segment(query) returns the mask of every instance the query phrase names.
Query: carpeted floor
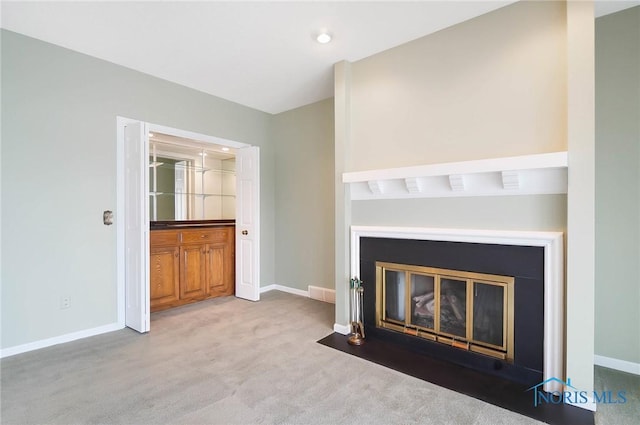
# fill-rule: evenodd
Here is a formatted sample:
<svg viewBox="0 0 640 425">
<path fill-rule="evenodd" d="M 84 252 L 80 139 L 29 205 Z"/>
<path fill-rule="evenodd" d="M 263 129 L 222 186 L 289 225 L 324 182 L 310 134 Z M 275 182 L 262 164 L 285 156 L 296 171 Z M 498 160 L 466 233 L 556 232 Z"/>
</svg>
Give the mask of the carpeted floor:
<svg viewBox="0 0 640 425">
<path fill-rule="evenodd" d="M 536 424 L 534 420 L 315 343 L 332 332 L 334 305 L 275 291 L 263 294 L 261 302 L 253 303 L 231 297 L 206 301 L 152 315 L 152 331 L 142 336 L 128 329 L 10 357 L 1 361 L 1 423 L 7 424 L 371 424 Z M 622 420 L 638 418 L 637 409 L 631 404 L 595 416 L 598 424 L 623 424 Z M 605 374 L 599 373 L 599 386 L 609 383 Z M 631 375 L 626 385 L 638 385 Z"/>
</svg>

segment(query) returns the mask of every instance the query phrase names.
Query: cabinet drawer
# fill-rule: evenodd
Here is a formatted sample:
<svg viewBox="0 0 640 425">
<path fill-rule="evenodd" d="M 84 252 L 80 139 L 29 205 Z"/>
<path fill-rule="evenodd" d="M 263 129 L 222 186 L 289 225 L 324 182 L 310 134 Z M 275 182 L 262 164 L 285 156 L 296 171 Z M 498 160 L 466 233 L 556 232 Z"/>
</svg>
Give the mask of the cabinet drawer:
<svg viewBox="0 0 640 425">
<path fill-rule="evenodd" d="M 174 230 L 158 230 L 150 232 L 150 246 L 155 246 L 178 245 L 178 232 Z"/>
<path fill-rule="evenodd" d="M 228 233 L 224 227 L 219 229 L 195 230 L 183 231 L 181 235 L 181 243 L 210 243 L 212 242 L 217 243 L 226 242 L 228 239 Z"/>
</svg>

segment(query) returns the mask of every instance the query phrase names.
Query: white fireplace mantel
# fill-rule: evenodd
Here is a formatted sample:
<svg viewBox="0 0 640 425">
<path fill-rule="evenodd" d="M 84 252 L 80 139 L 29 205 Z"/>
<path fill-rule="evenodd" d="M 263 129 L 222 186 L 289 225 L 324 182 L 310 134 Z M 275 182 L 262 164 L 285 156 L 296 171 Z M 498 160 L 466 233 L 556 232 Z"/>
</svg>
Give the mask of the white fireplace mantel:
<svg viewBox="0 0 640 425">
<path fill-rule="evenodd" d="M 343 182 L 350 185 L 351 200 L 423 198 L 494 196 L 545 194 L 567 194 L 567 180 L 568 158 L 567 152 L 550 153 L 447 163 L 433 164 L 409 167 L 383 169 L 343 173 Z"/>
</svg>

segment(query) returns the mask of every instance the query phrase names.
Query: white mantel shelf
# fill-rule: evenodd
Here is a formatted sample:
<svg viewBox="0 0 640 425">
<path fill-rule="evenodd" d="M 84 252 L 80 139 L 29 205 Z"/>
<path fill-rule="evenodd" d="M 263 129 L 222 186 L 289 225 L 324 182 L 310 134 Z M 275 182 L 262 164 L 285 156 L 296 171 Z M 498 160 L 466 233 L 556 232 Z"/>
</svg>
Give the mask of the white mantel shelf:
<svg viewBox="0 0 640 425">
<path fill-rule="evenodd" d="M 461 197 L 527 195 L 536 194 L 567 194 L 567 180 L 568 158 L 567 152 L 552 153 L 447 163 L 343 173 L 343 182 L 350 185 L 351 200 Z"/>
</svg>

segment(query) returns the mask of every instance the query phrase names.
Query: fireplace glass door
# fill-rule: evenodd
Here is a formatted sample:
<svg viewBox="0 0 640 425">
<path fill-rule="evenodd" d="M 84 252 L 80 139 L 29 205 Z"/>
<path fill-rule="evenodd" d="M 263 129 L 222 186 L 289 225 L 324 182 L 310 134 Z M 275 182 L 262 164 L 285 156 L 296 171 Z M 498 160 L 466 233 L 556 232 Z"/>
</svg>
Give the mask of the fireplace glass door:
<svg viewBox="0 0 640 425">
<path fill-rule="evenodd" d="M 504 286 L 487 283 L 477 282 L 473 282 L 473 339 L 494 346 L 501 346 L 504 339 L 504 328 L 502 321 L 505 316 L 505 290 Z"/>
<path fill-rule="evenodd" d="M 513 359 L 513 292 L 514 278 L 510 277 L 398 264 L 376 262 L 376 326 L 443 343 L 510 361 Z"/>
<path fill-rule="evenodd" d="M 435 329 L 435 279 L 433 275 L 419 274 L 415 273 L 411 275 L 411 324 L 432 330 Z"/>
<path fill-rule="evenodd" d="M 391 270 L 387 270 L 385 273 L 385 280 L 387 283 L 385 297 L 385 308 L 388 320 L 399 323 L 405 323 L 405 273 Z"/>
<path fill-rule="evenodd" d="M 439 312 L 440 333 L 451 335 L 455 337 L 466 338 L 467 332 L 467 314 L 466 309 L 467 301 L 467 281 L 458 279 L 441 277 L 440 281 Z"/>
</svg>

